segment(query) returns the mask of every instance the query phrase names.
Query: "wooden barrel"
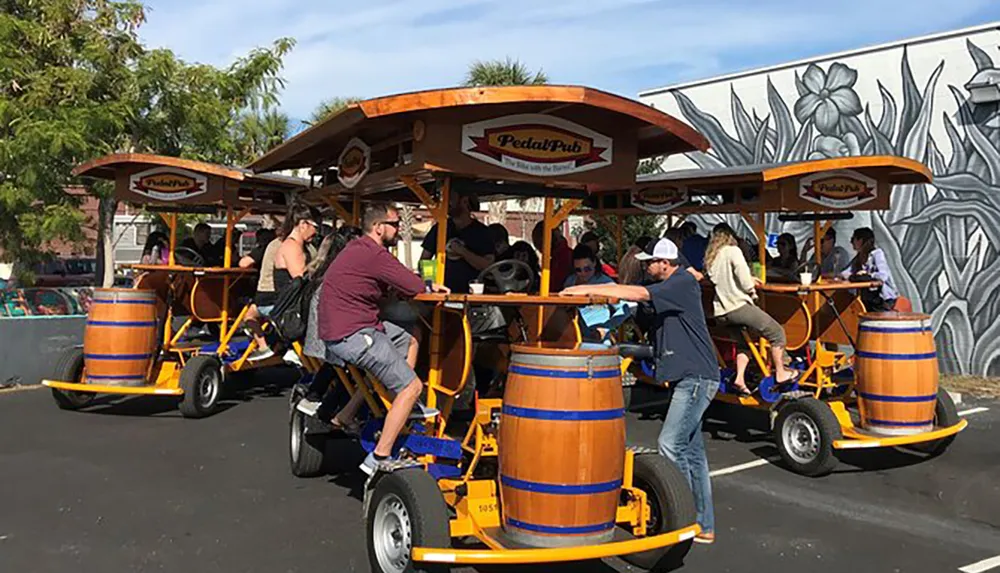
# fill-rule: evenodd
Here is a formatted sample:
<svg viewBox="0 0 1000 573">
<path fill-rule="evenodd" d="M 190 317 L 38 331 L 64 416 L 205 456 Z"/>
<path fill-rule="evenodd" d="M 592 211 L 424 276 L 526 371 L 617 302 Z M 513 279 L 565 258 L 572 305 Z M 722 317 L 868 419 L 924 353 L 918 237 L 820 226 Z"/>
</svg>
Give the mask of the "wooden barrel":
<svg viewBox="0 0 1000 573">
<path fill-rule="evenodd" d="M 87 383 L 120 386 L 141 386 L 147 384 L 147 375 L 158 337 L 155 291 L 149 290 L 100 288 L 95 289 L 85 328 L 84 339 L 84 358 Z"/>
<path fill-rule="evenodd" d="M 939 376 L 930 316 L 924 314 L 888 312 L 862 314 L 860 319 L 855 368 L 857 393 L 862 427 L 876 433 L 890 435 L 907 435 L 928 431 L 933 428 Z"/>
<path fill-rule="evenodd" d="M 618 349 L 594 345 L 594 349 L 534 346 L 513 346 L 501 413 L 499 447 L 501 498 L 504 531 L 513 541 L 535 547 L 563 547 L 607 542 L 612 538 L 623 475 L 625 448 L 625 422 Z"/>
</svg>

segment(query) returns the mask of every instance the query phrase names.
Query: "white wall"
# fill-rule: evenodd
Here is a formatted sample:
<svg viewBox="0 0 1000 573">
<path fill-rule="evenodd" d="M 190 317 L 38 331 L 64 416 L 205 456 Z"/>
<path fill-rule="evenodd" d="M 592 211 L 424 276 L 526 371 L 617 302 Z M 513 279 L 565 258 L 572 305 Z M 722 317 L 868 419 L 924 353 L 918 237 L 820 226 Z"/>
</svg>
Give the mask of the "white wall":
<svg viewBox="0 0 1000 573">
<path fill-rule="evenodd" d="M 642 100 L 689 123 L 711 140 L 711 151 L 674 157 L 663 164 L 668 169 L 792 161 L 831 156 L 892 153 L 925 162 L 935 173 L 935 185 L 897 186 L 890 211 L 858 216 L 837 226 L 843 245 L 854 227 L 871 226 L 894 266 L 894 276 L 916 308 L 932 314 L 942 365 L 946 370 L 972 374 L 1000 374 L 1000 260 L 1000 113 L 996 105 L 969 106 L 966 84 L 979 72 L 999 76 L 1000 56 L 1000 33 L 994 26 L 855 53 L 847 53 L 748 74 L 645 92 Z M 807 231 L 803 225 L 781 225 L 776 219 L 768 222 L 772 233 L 780 227 L 804 239 Z M 821 111 L 806 107 L 818 97 L 825 107 Z"/>
</svg>

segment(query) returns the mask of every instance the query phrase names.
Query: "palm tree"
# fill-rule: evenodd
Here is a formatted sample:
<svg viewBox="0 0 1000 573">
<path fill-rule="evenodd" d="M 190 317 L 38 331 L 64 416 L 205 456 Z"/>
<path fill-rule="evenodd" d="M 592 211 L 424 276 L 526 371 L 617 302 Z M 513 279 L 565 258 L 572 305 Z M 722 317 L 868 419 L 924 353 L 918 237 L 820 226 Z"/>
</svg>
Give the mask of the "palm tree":
<svg viewBox="0 0 1000 573">
<path fill-rule="evenodd" d="M 540 69 L 532 75 L 527 66 L 518 60 L 508 57 L 503 60 L 482 61 L 478 60 L 474 62 L 469 66 L 464 83 L 467 86 L 502 86 L 525 85 L 542 85 L 548 83 L 548 76 Z"/>
<path fill-rule="evenodd" d="M 309 121 L 303 122 L 309 125 L 314 125 L 331 116 L 341 111 L 348 106 L 361 101 L 360 98 L 352 97 L 336 97 L 321 102 L 313 112 Z"/>
<path fill-rule="evenodd" d="M 236 126 L 238 148 L 243 160 L 247 162 L 257 158 L 284 141 L 288 137 L 290 129 L 290 121 L 287 115 L 274 109 L 267 109 L 260 112 L 247 112 L 240 117 Z"/>
</svg>

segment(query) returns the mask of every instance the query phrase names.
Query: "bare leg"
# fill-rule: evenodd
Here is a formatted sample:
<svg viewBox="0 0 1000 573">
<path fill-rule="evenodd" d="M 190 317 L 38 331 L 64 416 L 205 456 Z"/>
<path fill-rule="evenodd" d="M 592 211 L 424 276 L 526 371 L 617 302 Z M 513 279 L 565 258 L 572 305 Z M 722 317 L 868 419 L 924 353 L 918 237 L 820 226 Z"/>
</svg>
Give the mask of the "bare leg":
<svg viewBox="0 0 1000 573">
<path fill-rule="evenodd" d="M 776 382 L 783 382 L 791 378 L 792 374 L 784 363 L 784 346 L 771 346 L 772 361 L 774 366 L 774 377 Z"/>
<path fill-rule="evenodd" d="M 393 445 L 404 426 L 414 406 L 422 391 L 423 385 L 419 378 L 415 378 L 407 387 L 398 393 L 393 401 L 385 419 L 380 439 L 374 451 L 375 456 L 387 456 L 391 455 Z"/>
<path fill-rule="evenodd" d="M 358 410 L 364 401 L 364 395 L 360 389 L 356 389 L 349 401 L 334 417 L 334 421 L 346 424 L 354 421 Z"/>
<path fill-rule="evenodd" d="M 249 308 L 244 321 L 252 332 L 255 342 L 260 350 L 267 350 L 268 346 L 264 337 L 260 322 L 261 315 L 259 313 L 255 304 L 253 304 Z"/>
<path fill-rule="evenodd" d="M 750 361 L 749 355 L 744 352 L 738 352 L 736 358 L 736 377 L 734 381 L 734 386 L 741 391 L 749 391 L 749 390 L 745 382 L 745 373 Z"/>
<path fill-rule="evenodd" d="M 415 369 L 418 356 L 419 346 L 419 342 L 415 336 L 412 336 L 409 343 L 406 356 L 406 361 L 411 369 Z"/>
</svg>

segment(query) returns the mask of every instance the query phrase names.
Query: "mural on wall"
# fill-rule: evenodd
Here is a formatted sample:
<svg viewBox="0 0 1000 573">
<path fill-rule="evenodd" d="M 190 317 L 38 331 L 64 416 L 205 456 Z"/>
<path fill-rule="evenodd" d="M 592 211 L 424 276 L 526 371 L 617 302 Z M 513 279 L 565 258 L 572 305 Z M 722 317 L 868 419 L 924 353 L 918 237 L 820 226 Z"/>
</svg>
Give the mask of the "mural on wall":
<svg viewBox="0 0 1000 573">
<path fill-rule="evenodd" d="M 703 111 L 683 92 L 671 91 L 684 118 L 711 141 L 710 152 L 689 154 L 689 158 L 703 168 L 875 154 L 901 155 L 926 163 L 935 175 L 934 185 L 896 186 L 889 211 L 861 214 L 839 227 L 838 243 L 845 246 L 851 227 L 872 226 L 878 245 L 886 251 L 897 283 L 916 309 L 931 314 L 942 367 L 953 373 L 1000 376 L 1000 190 L 1000 115 L 997 104 L 970 104 L 964 85 L 937 86 L 947 62 L 943 59 L 926 77 L 914 78 L 905 48 L 900 63 L 902 93 L 892 93 L 879 80 L 882 114 L 876 119 L 855 90 L 859 71 L 839 61 L 825 66 L 811 64 L 800 74 L 795 71 L 795 93 L 780 93 L 767 78 L 767 111 L 762 119 L 754 109 L 749 115 L 739 93 L 731 88 L 731 136 L 717 117 Z M 980 77 L 1000 79 L 1000 70 L 989 53 L 967 39 L 966 47 Z M 781 223 L 773 216 L 768 222 L 769 231 L 793 232 L 800 246 L 812 232 L 809 223 Z M 954 116 L 933 110 L 937 89 L 948 89 L 959 110 Z M 940 117 L 950 144 L 950 157 L 945 157 L 931 133 L 931 123 Z M 742 220 L 731 220 L 730 224 L 745 225 Z"/>
</svg>

